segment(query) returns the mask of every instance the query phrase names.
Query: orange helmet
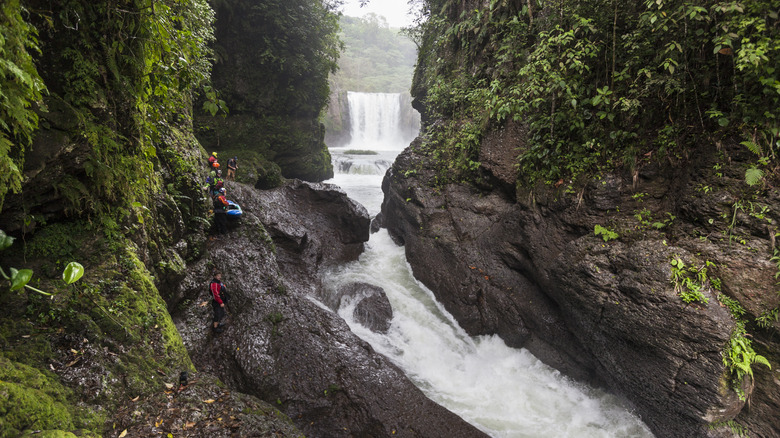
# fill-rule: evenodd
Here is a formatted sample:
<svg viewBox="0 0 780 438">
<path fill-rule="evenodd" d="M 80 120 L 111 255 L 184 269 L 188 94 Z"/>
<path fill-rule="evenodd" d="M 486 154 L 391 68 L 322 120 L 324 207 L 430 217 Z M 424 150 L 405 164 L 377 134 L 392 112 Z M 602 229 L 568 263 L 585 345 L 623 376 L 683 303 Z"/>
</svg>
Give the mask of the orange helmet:
<svg viewBox="0 0 780 438">
<path fill-rule="evenodd" d="M 216 162 L 212 165 L 216 168 L 218 168 L 220 166 L 218 162 L 217 164 Z"/>
</svg>

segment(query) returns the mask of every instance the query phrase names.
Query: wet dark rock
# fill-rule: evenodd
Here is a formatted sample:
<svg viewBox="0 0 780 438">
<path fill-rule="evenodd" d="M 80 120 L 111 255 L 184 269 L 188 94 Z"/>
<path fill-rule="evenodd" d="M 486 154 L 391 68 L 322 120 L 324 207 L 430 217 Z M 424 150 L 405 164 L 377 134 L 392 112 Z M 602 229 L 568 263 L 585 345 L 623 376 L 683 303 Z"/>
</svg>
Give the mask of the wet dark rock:
<svg viewBox="0 0 780 438">
<path fill-rule="evenodd" d="M 70 137 L 69 131 L 78 120 L 72 109 L 56 100 L 52 100 L 49 111 L 41 114 L 41 122 L 48 127 L 37 132 L 32 145 L 25 154 L 24 169 L 25 184 L 23 193 L 9 192 L 3 204 L 0 220 L 6 232 L 31 232 L 41 224 L 63 220 L 67 215 L 67 208 L 72 205 L 65 195 L 65 190 L 55 190 L 58 185 L 68 188 L 85 182 L 89 179 L 84 167 L 92 151 L 88 144 L 80 144 Z"/>
<path fill-rule="evenodd" d="M 345 298 L 357 301 L 353 314 L 356 321 L 375 332 L 382 333 L 386 333 L 389 329 L 391 320 L 393 316 L 392 308 L 386 294 L 382 288 L 374 285 L 359 282 L 349 284 L 339 289 L 338 293 L 333 295 L 327 304 L 335 311 L 343 302 Z"/>
<path fill-rule="evenodd" d="M 648 169 L 637 176 L 610 174 L 570 193 L 551 187 L 515 193 L 498 183 L 493 191 L 453 184 L 431 190 L 436 175 L 413 145 L 401 154 L 384 179 L 383 223 L 395 239 L 405 244 L 406 256 L 416 275 L 471 335 L 498 334 L 512 347 L 526 347 L 545 362 L 574 377 L 596 384 L 630 400 L 645 422 L 660 437 L 695 437 L 714 436 L 708 425 L 736 418 L 763 436 L 774 436 L 780 428 L 770 413 L 780 399 L 779 386 L 770 384 L 754 389 L 750 410 L 728 386 L 728 374 L 721 355 L 736 324 L 726 308 L 718 303 L 716 290 L 706 290 L 707 304 L 685 304 L 673 288 L 669 260 L 681 256 L 689 265 L 704 266 L 707 260 L 717 265 L 708 272 L 722 280 L 722 292 L 739 300 L 752 316 L 762 313 L 757 295 L 772 297 L 775 267 L 767 262 L 773 246 L 761 221 L 750 215 L 737 216 L 732 232 L 744 236 L 745 245 L 730 245 L 723 217 L 733 218 L 733 200 L 722 189 L 708 195 L 696 187 L 718 187 L 705 178 L 713 164 L 705 157 L 690 167 Z M 760 355 L 778 351 L 777 337 L 759 336 L 754 344 Z M 486 168 L 498 179 L 509 181 L 510 169 L 501 169 L 502 158 L 496 155 Z M 593 232 L 596 224 L 617 232 L 620 238 L 606 242 Z M 773 371 L 755 364 L 756 380 L 766 380 Z M 635 216 L 638 212 L 653 219 L 644 225 Z M 710 236 L 702 237 L 693 229 L 706 230 L 710 223 Z M 511 144 L 503 134 L 489 138 Z M 776 197 L 772 189 L 763 205 Z M 660 232 L 651 222 L 663 222 Z"/>
<path fill-rule="evenodd" d="M 353 258 L 368 235 L 368 216 L 332 186 L 294 183 L 274 191 L 262 192 L 237 184 L 228 184 L 228 197 L 237 200 L 244 208 L 244 223 L 225 237 L 209 241 L 206 255 L 191 266 L 176 295 L 184 297 L 174 318 L 190 354 L 199 370 L 215 374 L 230 387 L 273 404 L 292 419 L 307 437 L 392 436 L 415 437 L 483 437 L 482 433 L 458 417 L 430 400 L 404 376 L 398 368 L 351 332 L 344 320 L 309 297 L 308 292 L 319 292 L 318 269 L 329 264 Z M 231 297 L 227 307 L 229 317 L 222 333 L 210 331 L 211 311 L 207 287 L 213 269 L 220 269 Z"/>
<path fill-rule="evenodd" d="M 271 190 L 259 191 L 241 184 L 227 183 L 228 198 L 237 201 L 245 211 L 258 217 L 278 251 L 279 267 L 296 288 L 310 291 L 319 284 L 319 269 L 341 263 L 356 260 L 369 237 L 370 218 L 364 207 L 350 199 L 337 185 L 319 183 L 310 183 L 292 179 L 281 187 Z"/>
<path fill-rule="evenodd" d="M 382 222 L 382 217 L 381 213 L 379 213 L 372 219 L 370 227 L 370 231 L 372 234 L 377 232 L 383 227 Z"/>
<path fill-rule="evenodd" d="M 381 293 L 376 293 L 362 299 L 356 306 L 354 313 L 355 319 L 360 323 L 375 332 L 382 333 L 387 333 L 390 327 L 390 322 L 393 316 L 392 308 L 383 290 Z"/>
</svg>

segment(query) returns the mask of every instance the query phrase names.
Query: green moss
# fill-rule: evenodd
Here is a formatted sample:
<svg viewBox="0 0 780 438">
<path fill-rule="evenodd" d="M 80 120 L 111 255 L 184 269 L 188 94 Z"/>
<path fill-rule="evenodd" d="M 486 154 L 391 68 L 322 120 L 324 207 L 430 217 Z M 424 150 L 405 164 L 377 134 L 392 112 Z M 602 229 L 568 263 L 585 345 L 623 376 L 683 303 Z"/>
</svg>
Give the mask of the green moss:
<svg viewBox="0 0 780 438">
<path fill-rule="evenodd" d="M 43 371 L 24 364 L 12 361 L 5 357 L 0 356 L 0 381 L 21 383 L 30 389 L 38 390 L 49 397 L 54 401 L 61 403 L 65 403 L 70 395 L 70 391 L 66 390 L 58 381 L 56 376 L 48 371 Z"/>
<path fill-rule="evenodd" d="M 53 224 L 45 227 L 28 242 L 24 245 L 25 255 L 31 258 L 39 258 L 51 260 L 71 260 L 75 258 L 75 254 L 83 247 L 83 241 L 90 232 L 89 228 L 86 223 L 78 222 L 68 222 Z"/>
<path fill-rule="evenodd" d="M 53 430 L 39 431 L 35 430 L 37 431 L 24 433 L 20 438 L 76 438 L 84 435 L 76 435 L 71 432 L 67 432 L 59 430 Z"/>
<path fill-rule="evenodd" d="M 268 189 L 280 186 L 284 180 L 280 166 L 274 162 L 269 160 L 266 156 L 259 152 L 251 150 L 228 149 L 219 151 L 220 162 L 226 167 L 227 159 L 234 156 L 238 157 L 238 168 L 236 174 L 236 181 L 255 186 L 262 189 Z M 223 177 L 226 176 L 226 171 L 223 171 Z"/>
<path fill-rule="evenodd" d="M 51 346 L 45 336 L 30 336 L 28 335 L 38 331 L 35 325 L 28 320 L 23 320 L 3 319 L 0 328 L 0 340 L 4 347 L 3 355 L 10 360 L 43 367 L 47 359 L 53 356 Z M 29 336 L 23 342 L 19 342 L 22 336 Z"/>
<path fill-rule="evenodd" d="M 58 389 L 56 393 L 43 392 L 44 396 L 64 406 L 72 406 L 75 396 L 62 389 L 54 376 L 43 371 L 57 354 L 51 343 L 57 340 L 60 332 L 79 333 L 79 337 L 89 338 L 91 344 L 119 354 L 118 359 L 94 364 L 104 371 L 104 388 L 91 401 L 109 413 L 128 395 L 132 397 L 158 391 L 163 382 L 159 377 L 159 371 L 194 370 L 186 349 L 148 270 L 135 254 L 136 246 L 126 240 L 118 238 L 101 244 L 114 252 L 111 256 L 103 257 L 102 263 L 87 263 L 85 277 L 75 286 L 58 289 L 54 286 L 60 279 L 44 280 L 40 286 L 45 290 L 57 292 L 52 298 L 32 294 L 0 293 L 0 305 L 5 309 L 11 309 L 13 303 L 26 302 L 23 312 L 5 312 L 0 320 L 0 343 L 4 348 L 5 361 L 22 362 L 27 365 L 12 368 L 1 362 L 0 380 L 21 383 L 35 390 Z M 81 412 L 72 411 L 66 426 L 37 424 L 36 429 L 72 429 L 73 425 L 91 430 L 101 430 L 104 420 L 83 407 Z M 32 239 L 38 248 L 54 247 L 47 239 L 59 239 L 61 234 L 56 227 L 54 232 L 42 233 Z M 10 388 L 16 398 L 21 397 L 22 392 L 15 388 Z M 53 251 L 35 251 L 39 254 L 53 255 Z M 79 260 L 86 248 L 74 255 Z M 109 385 L 109 382 L 127 382 L 120 385 Z M 177 265 L 183 269 L 183 261 Z"/>
<path fill-rule="evenodd" d="M 62 401 L 58 401 L 43 391 L 21 384 L 0 380 L 0 430 L 4 431 L 0 436 L 5 437 L 19 436 L 20 432 L 29 429 L 75 429 L 67 404 Z M 32 378 L 38 380 L 38 376 Z"/>
<path fill-rule="evenodd" d="M 100 430 L 105 420 L 104 416 L 92 411 L 88 408 L 76 405 L 73 391 L 61 384 L 57 375 L 45 369 L 41 369 L 16 361 L 4 356 L 0 356 L 0 437 L 17 436 L 26 429 L 59 429 L 72 430 L 79 429 L 80 436 L 100 436 L 93 432 Z M 50 430 L 38 436 L 72 436 L 61 430 Z M 40 347 L 41 341 L 30 346 L 26 344 L 17 346 L 16 350 L 22 348 L 35 349 Z M 28 359 L 27 355 L 17 355 Z"/>
</svg>

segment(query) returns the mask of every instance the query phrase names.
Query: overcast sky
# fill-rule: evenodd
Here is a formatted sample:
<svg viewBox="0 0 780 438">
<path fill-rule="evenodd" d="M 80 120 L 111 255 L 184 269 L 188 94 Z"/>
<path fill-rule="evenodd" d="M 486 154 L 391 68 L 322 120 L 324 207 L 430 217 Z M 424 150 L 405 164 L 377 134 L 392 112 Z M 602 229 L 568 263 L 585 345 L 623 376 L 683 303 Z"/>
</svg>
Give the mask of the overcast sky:
<svg viewBox="0 0 780 438">
<path fill-rule="evenodd" d="M 362 17 L 369 13 L 374 13 L 381 16 L 384 16 L 391 27 L 406 27 L 412 24 L 413 17 L 408 14 L 409 9 L 408 0 L 370 0 L 367 5 L 361 8 L 358 0 L 345 0 L 342 10 L 344 15 L 354 17 Z"/>
</svg>

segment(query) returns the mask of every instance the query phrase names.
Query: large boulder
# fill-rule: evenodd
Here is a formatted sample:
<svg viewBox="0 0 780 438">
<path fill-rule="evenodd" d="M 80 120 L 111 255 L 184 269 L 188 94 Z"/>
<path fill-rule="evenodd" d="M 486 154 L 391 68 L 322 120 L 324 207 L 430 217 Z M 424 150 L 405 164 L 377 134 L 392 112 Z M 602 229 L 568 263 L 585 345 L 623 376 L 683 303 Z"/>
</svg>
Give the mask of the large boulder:
<svg viewBox="0 0 780 438">
<path fill-rule="evenodd" d="M 207 255 L 190 267 L 177 295 L 187 298 L 179 303 L 175 320 L 194 362 L 201 371 L 213 372 L 232 388 L 258 397 L 277 406 L 309 437 L 338 437 L 361 436 L 384 437 L 485 437 L 480 431 L 429 399 L 405 377 L 402 371 L 351 332 L 345 321 L 309 296 L 310 292 L 318 292 L 318 267 L 352 258 L 363 240 L 368 239 L 368 217 L 332 187 L 298 183 L 266 193 L 249 187 L 228 183 L 228 197 L 239 202 L 245 211 L 242 223 L 225 237 L 209 241 Z M 210 329 L 211 312 L 207 287 L 212 269 L 220 269 L 230 294 L 228 322 L 223 333 L 212 333 Z"/>
<path fill-rule="evenodd" d="M 393 310 L 385 291 L 380 287 L 366 283 L 360 282 L 356 282 L 347 284 L 337 290 L 336 293 L 326 294 L 323 300 L 332 310 L 337 311 L 346 301 L 350 301 L 354 302 L 353 316 L 356 321 L 375 332 L 382 333 L 387 333 L 390 327 L 391 320 L 393 316 Z"/>
<path fill-rule="evenodd" d="M 309 183 L 293 179 L 277 189 L 260 191 L 241 184 L 227 184 L 228 198 L 238 200 L 244 210 L 253 213 L 265 227 L 271 240 L 278 250 L 279 267 L 298 290 L 308 290 L 311 294 L 319 284 L 319 271 L 323 268 L 357 259 L 369 237 L 370 218 L 364 207 L 351 199 L 336 185 L 321 183 Z"/>
<path fill-rule="evenodd" d="M 389 329 L 393 313 L 391 305 L 384 291 L 380 288 L 377 288 L 369 294 L 361 299 L 355 307 L 353 315 L 358 322 L 373 331 L 379 333 L 387 333 Z"/>
</svg>

